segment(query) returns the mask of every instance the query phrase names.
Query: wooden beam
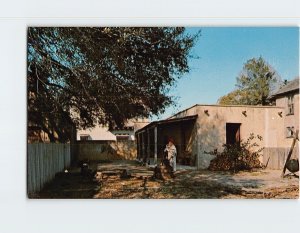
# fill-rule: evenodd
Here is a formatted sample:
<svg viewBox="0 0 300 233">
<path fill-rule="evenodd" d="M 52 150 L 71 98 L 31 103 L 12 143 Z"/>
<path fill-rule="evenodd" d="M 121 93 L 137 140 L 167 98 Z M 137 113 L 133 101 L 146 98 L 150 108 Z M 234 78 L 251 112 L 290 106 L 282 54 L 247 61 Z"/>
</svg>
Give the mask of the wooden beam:
<svg viewBox="0 0 300 233">
<path fill-rule="evenodd" d="M 291 157 L 296 141 L 300 139 L 298 139 L 299 130 L 296 130 L 296 132 L 294 136 L 293 141 L 288 154 L 287 157 L 281 176 L 284 177 L 285 171 L 286 173 L 287 164 Z"/>
<path fill-rule="evenodd" d="M 182 157 L 185 156 L 185 137 L 184 126 L 182 123 L 180 126 L 180 143 L 179 152 L 178 150 L 177 154 Z"/>
<path fill-rule="evenodd" d="M 136 134 L 136 141 L 137 155 L 137 159 L 141 158 L 140 157 L 140 148 L 139 150 L 140 146 L 140 138 L 139 134 Z"/>
<path fill-rule="evenodd" d="M 142 151 L 142 135 L 143 134 L 139 133 L 139 158 L 142 159 L 143 158 Z"/>
<path fill-rule="evenodd" d="M 197 170 L 201 169 L 200 168 L 200 142 L 199 137 L 201 136 L 197 135 L 196 136 L 196 148 L 197 154 L 196 158 Z"/>
<path fill-rule="evenodd" d="M 154 129 L 154 164 L 157 164 L 157 125 Z"/>
<path fill-rule="evenodd" d="M 145 153 L 145 140 L 144 133 L 142 133 L 142 155 L 144 162 L 146 162 Z"/>
<path fill-rule="evenodd" d="M 147 164 L 150 158 L 150 129 L 148 129 L 147 132 Z"/>
</svg>

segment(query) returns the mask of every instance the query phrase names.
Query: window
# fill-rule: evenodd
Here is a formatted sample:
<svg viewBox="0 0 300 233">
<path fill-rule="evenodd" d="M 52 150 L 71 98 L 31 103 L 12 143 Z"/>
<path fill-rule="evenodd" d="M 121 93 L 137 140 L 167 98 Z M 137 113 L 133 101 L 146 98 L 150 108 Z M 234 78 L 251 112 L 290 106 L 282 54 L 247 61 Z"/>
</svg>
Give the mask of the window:
<svg viewBox="0 0 300 233">
<path fill-rule="evenodd" d="M 293 97 L 295 96 L 291 95 L 289 96 L 288 97 L 288 104 L 287 115 L 293 115 L 294 113 L 294 99 Z"/>
<path fill-rule="evenodd" d="M 294 134 L 294 127 L 293 126 L 291 127 L 287 127 L 286 130 L 287 128 L 286 133 L 286 137 L 289 138 L 293 138 Z"/>
<path fill-rule="evenodd" d="M 90 136 L 88 135 L 80 135 L 80 140 L 82 141 L 86 141 L 90 140 Z"/>
<path fill-rule="evenodd" d="M 117 141 L 125 141 L 129 140 L 129 134 L 127 133 L 117 133 L 115 134 L 116 136 Z"/>
<path fill-rule="evenodd" d="M 118 141 L 125 141 L 129 140 L 129 135 L 127 134 L 120 134 L 116 135 L 117 142 Z"/>
</svg>

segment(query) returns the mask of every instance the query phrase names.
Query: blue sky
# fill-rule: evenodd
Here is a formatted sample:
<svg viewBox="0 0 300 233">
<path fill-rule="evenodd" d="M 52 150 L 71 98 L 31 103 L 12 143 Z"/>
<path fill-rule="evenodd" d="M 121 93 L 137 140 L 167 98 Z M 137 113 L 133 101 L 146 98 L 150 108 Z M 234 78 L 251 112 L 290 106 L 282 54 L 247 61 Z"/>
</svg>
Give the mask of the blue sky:
<svg viewBox="0 0 300 233">
<path fill-rule="evenodd" d="M 242 69 L 245 62 L 252 58 L 261 56 L 278 72 L 282 79 L 290 80 L 299 75 L 299 27 L 201 27 L 197 28 L 187 28 L 187 32 L 194 33 L 201 29 L 201 35 L 193 49 L 191 54 L 199 57 L 199 59 L 190 59 L 189 63 L 191 68 L 190 72 L 182 77 L 172 89 L 171 94 L 178 97 L 177 101 L 178 107 L 170 106 L 165 113 L 159 117 L 159 119 L 167 117 L 176 112 L 182 110 L 195 104 L 216 104 L 218 98 L 230 92 L 235 88 L 236 78 Z"/>
</svg>

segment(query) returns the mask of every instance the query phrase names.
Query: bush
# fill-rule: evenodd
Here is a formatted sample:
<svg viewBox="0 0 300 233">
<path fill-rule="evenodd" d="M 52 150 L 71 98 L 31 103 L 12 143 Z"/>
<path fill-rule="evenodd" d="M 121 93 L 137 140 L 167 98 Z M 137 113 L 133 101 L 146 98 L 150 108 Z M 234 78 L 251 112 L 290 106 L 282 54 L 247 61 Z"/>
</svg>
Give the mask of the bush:
<svg viewBox="0 0 300 233">
<path fill-rule="evenodd" d="M 246 141 L 241 141 L 240 144 L 231 144 L 233 145 L 225 144 L 223 145 L 224 149 L 222 153 L 215 150 L 212 152 L 205 152 L 217 156 L 211 162 L 208 169 L 210 170 L 231 171 L 249 170 L 255 168 L 261 168 L 262 165 L 259 159 L 260 153 L 264 149 L 259 147 L 259 145 L 255 142 L 252 141 L 256 139 L 262 142 L 262 137 L 258 135 L 255 136 L 252 132 L 249 137 Z"/>
</svg>

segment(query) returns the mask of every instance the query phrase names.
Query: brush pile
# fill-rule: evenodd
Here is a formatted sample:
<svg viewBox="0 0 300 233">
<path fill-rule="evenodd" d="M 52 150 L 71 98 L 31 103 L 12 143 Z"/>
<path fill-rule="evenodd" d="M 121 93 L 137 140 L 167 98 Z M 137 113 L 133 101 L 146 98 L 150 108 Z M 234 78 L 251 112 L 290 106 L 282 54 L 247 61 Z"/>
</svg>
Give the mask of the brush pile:
<svg viewBox="0 0 300 233">
<path fill-rule="evenodd" d="M 260 146 L 252 140 L 258 139 L 260 142 L 263 138 L 259 135 L 255 136 L 252 133 L 249 138 L 245 142 L 241 141 L 240 143 L 232 144 L 228 145 L 228 144 L 223 145 L 224 149 L 222 153 L 215 150 L 212 152 L 206 152 L 207 154 L 211 154 L 217 156 L 211 161 L 208 169 L 215 171 L 233 171 L 250 170 L 254 168 L 261 168 L 262 165 L 259 159 L 260 153 L 264 148 L 256 148 Z"/>
</svg>

